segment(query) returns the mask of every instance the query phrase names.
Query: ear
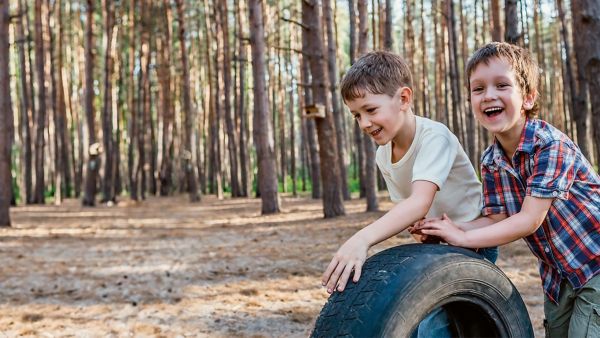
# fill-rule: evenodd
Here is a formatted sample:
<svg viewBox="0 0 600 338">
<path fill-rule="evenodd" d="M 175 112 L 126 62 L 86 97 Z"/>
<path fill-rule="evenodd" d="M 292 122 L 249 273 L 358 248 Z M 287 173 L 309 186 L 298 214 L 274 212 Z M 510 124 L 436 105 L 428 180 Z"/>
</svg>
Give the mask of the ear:
<svg viewBox="0 0 600 338">
<path fill-rule="evenodd" d="M 537 91 L 533 91 L 532 93 L 525 95 L 524 99 L 523 100 L 523 107 L 525 110 L 529 110 L 533 108 L 534 105 L 538 95 Z"/>
<path fill-rule="evenodd" d="M 399 87 L 395 95 L 400 101 L 401 106 L 404 107 L 409 107 L 412 105 L 412 101 L 413 93 L 411 88 L 407 87 Z"/>
</svg>

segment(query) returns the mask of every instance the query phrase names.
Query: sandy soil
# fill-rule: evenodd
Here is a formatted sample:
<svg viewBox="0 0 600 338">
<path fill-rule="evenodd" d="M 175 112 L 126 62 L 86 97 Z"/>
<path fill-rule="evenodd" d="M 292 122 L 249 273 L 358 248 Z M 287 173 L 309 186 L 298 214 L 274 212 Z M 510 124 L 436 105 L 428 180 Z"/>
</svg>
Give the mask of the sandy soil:
<svg viewBox="0 0 600 338">
<path fill-rule="evenodd" d="M 304 337 L 309 334 L 315 319 L 328 296 L 320 284 L 320 275 L 338 246 L 358 229 L 382 214 L 364 212 L 364 201 L 354 200 L 346 204 L 347 216 L 325 221 L 322 217 L 321 202 L 305 198 L 283 197 L 282 202 L 283 213 L 261 217 L 259 199 L 216 200 L 213 196 L 205 196 L 200 204 L 191 205 L 184 196 L 169 198 L 151 198 L 142 203 L 122 202 L 112 207 L 81 208 L 77 200 L 70 200 L 61 206 L 27 206 L 12 209 L 13 228 L 0 230 L 0 336 L 79 336 L 96 337 L 117 336 Z M 538 337 L 542 337 L 543 300 L 536 262 L 523 241 L 502 248 L 498 264 L 515 284 L 525 300 Z M 412 241 L 406 234 L 371 248 L 371 254 L 391 246 Z M 388 210 L 392 204 L 382 197 L 381 210 Z"/>
</svg>

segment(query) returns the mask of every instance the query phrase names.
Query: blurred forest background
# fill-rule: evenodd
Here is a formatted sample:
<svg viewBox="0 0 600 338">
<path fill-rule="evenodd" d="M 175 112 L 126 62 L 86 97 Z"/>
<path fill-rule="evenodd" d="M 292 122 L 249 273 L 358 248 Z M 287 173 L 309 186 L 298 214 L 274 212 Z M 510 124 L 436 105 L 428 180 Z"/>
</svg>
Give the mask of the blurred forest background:
<svg viewBox="0 0 600 338">
<path fill-rule="evenodd" d="M 371 49 L 388 49 L 402 54 L 410 64 L 414 79 L 414 112 L 444 123 L 457 135 L 475 166 L 491 137 L 476 125 L 468 104 L 463 71 L 467 57 L 479 46 L 490 41 L 506 41 L 529 47 L 542 69 L 541 88 L 543 103 L 541 116 L 570 135 L 594 164 L 600 160 L 600 2 L 596 0 L 549 1 L 483 0 L 431 1 L 419 0 L 246 0 L 0 0 L 0 226 L 10 226 L 10 205 L 59 203 L 66 198 L 79 198 L 84 206 L 116 202 L 120 199 L 144 200 L 148 196 L 188 193 L 190 202 L 198 202 L 204 194 L 215 194 L 219 199 L 260 195 L 263 215 L 280 211 L 280 193 L 298 194 L 304 192 L 322 201 L 325 218 L 345 214 L 344 202 L 356 196 L 367 197 L 367 210 L 378 210 L 376 191 L 385 188 L 375 169 L 374 145 L 369 138 L 363 137 L 342 102 L 336 85 L 354 59 Z"/>
</svg>

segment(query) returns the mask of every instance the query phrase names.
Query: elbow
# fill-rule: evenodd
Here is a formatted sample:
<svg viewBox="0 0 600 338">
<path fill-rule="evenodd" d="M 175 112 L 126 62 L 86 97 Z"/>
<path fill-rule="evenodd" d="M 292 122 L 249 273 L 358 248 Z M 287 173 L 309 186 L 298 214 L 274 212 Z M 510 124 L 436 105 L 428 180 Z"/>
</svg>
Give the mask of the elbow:
<svg viewBox="0 0 600 338">
<path fill-rule="evenodd" d="M 542 214 L 544 215 L 529 215 L 527 218 L 527 231 L 526 236 L 530 235 L 536 232 L 537 230 L 541 225 L 544 221 L 546 217 L 546 213 Z"/>
<path fill-rule="evenodd" d="M 416 211 L 415 216 L 419 217 L 416 219 L 421 219 L 425 217 L 429 211 L 431 207 L 432 203 L 432 201 L 422 200 L 418 200 L 416 204 Z"/>
</svg>

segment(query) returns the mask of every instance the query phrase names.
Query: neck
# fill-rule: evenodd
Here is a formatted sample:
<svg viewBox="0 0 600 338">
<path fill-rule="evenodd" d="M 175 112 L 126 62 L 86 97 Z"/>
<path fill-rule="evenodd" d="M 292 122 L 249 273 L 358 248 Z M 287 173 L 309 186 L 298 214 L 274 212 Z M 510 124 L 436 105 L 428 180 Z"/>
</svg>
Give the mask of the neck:
<svg viewBox="0 0 600 338">
<path fill-rule="evenodd" d="M 406 122 L 403 127 L 401 131 L 392 139 L 392 146 L 395 152 L 405 153 L 411 145 L 414 139 L 416 131 L 416 118 L 410 109 L 406 114 L 405 118 Z"/>
<path fill-rule="evenodd" d="M 523 130 L 525 126 L 526 118 L 524 118 L 519 124 L 520 128 L 514 128 L 505 132 L 499 133 L 495 135 L 502 148 L 510 160 L 513 157 L 519 144 Z"/>
</svg>

